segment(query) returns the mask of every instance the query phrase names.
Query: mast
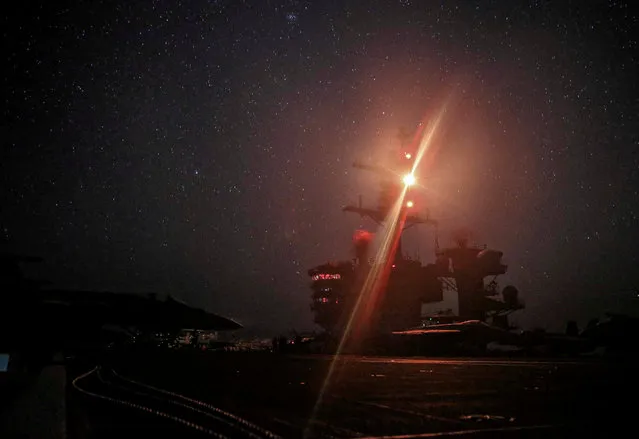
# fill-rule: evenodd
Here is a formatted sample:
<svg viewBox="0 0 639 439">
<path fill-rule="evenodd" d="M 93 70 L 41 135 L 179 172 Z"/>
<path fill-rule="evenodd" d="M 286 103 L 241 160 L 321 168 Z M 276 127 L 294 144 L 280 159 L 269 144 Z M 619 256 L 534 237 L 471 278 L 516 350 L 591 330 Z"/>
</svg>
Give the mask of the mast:
<svg viewBox="0 0 639 439">
<path fill-rule="evenodd" d="M 378 225 L 386 225 L 388 229 L 384 239 L 391 244 L 374 263 L 384 266 L 376 268 L 380 274 L 364 304 L 363 317 L 358 326 L 367 326 L 369 335 L 400 329 L 419 324 L 421 320 L 421 302 L 442 301 L 441 283 L 435 274 L 434 265 L 422 266 L 419 261 L 412 261 L 404 257 L 402 249 L 402 235 L 405 230 L 418 224 L 437 225 L 435 220 L 419 215 L 414 197 L 416 184 L 415 169 L 416 150 L 406 130 L 400 130 L 399 139 L 400 149 L 392 151 L 384 164 L 355 162 L 352 167 L 377 174 L 380 180 L 376 207 L 363 206 L 360 198 L 357 206 L 347 205 L 342 210 L 370 218 Z M 360 294 L 361 289 L 355 286 L 356 294 Z"/>
<path fill-rule="evenodd" d="M 411 196 L 415 182 L 413 170 L 416 152 L 410 144 L 410 136 L 405 129 L 401 129 L 398 137 L 400 141 L 400 148 L 398 152 L 393 151 L 386 165 L 376 164 L 367 164 L 357 161 L 352 164 L 354 168 L 373 172 L 381 177 L 377 207 L 363 207 L 361 194 L 357 206 L 349 205 L 343 207 L 343 211 L 358 214 L 362 217 L 367 217 L 373 220 L 377 225 L 383 225 L 391 209 L 401 194 L 404 186 L 409 186 L 404 202 L 405 218 L 401 232 L 417 224 L 437 225 L 436 221 L 427 216 L 423 217 L 416 213 L 417 206 Z M 401 255 L 401 235 L 398 244 L 398 254 Z"/>
</svg>

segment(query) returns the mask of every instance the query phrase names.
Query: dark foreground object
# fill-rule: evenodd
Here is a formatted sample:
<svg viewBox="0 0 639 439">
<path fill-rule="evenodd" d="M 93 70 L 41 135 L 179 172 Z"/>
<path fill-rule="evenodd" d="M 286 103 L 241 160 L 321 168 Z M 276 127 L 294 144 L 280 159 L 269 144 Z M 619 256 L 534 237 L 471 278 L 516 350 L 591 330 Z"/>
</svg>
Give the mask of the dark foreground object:
<svg viewBox="0 0 639 439">
<path fill-rule="evenodd" d="M 174 392 L 172 399 L 184 395 L 264 428 L 256 435 L 263 436 L 271 432 L 282 437 L 365 437 L 396 436 L 404 438 L 429 437 L 446 432 L 447 437 L 615 437 L 634 425 L 634 401 L 637 390 L 636 364 L 628 362 L 572 361 L 387 358 L 343 357 L 335 363 L 330 383 L 324 388 L 325 379 L 333 361 L 329 356 L 288 356 L 265 353 L 218 353 L 175 351 L 145 351 L 120 354 L 101 365 L 106 380 L 116 380 L 110 371 L 114 370 L 124 377 Z M 176 426 L 171 420 L 69 390 L 69 433 L 76 438 L 116 437 L 121 434 L 169 433 L 177 437 L 193 434 L 199 437 L 211 436 L 184 425 Z M 106 392 L 94 376 L 84 382 L 85 386 Z M 164 401 L 154 407 L 170 413 L 172 403 Z M 219 432 L 228 437 L 237 436 L 221 424 Z M 177 410 L 178 416 L 185 411 L 183 406 Z M 78 374 L 69 373 L 70 381 Z"/>
</svg>

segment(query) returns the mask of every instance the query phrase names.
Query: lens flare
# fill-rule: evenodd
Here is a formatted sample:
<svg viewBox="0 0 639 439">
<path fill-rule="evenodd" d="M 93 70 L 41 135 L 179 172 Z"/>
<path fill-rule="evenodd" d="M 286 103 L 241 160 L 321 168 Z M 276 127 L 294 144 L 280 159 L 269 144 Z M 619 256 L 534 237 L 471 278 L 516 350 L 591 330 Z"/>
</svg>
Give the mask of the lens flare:
<svg viewBox="0 0 639 439">
<path fill-rule="evenodd" d="M 404 223 L 405 213 L 402 208 L 407 190 L 405 186 L 383 222 L 389 225 L 381 236 L 382 240 L 373 263 L 360 291 L 339 343 L 335 354 L 332 360 L 306 427 L 303 437 L 308 439 L 312 422 L 316 419 L 327 389 L 335 372 L 335 367 L 343 351 L 347 341 L 358 340 L 366 331 L 365 325 L 379 300 L 379 296 L 384 286 L 391 268 L 393 258 Z"/>
<path fill-rule="evenodd" d="M 403 229 L 407 211 L 403 208 L 408 187 L 416 183 L 414 174 L 430 145 L 446 111 L 448 101 L 427 126 L 420 126 L 418 134 L 421 138 L 410 173 L 404 176 L 403 180 L 405 184 L 384 222 L 387 226 L 382 236 L 382 241 L 374 261 L 360 291 L 337 348 L 319 393 L 306 427 L 303 437 L 307 438 L 310 434 L 311 426 L 316 419 L 328 387 L 335 372 L 335 366 L 343 351 L 347 339 L 353 338 L 357 340 L 357 333 L 362 334 L 365 330 L 360 327 L 353 328 L 353 326 L 365 326 L 379 300 L 379 296 L 383 293 L 392 266 L 397 245 Z M 410 200 L 405 204 L 409 207 Z"/>
<path fill-rule="evenodd" d="M 411 186 L 415 184 L 416 180 L 416 179 L 413 173 L 412 172 L 408 174 L 407 174 L 403 177 L 403 181 L 406 187 L 407 186 Z"/>
</svg>

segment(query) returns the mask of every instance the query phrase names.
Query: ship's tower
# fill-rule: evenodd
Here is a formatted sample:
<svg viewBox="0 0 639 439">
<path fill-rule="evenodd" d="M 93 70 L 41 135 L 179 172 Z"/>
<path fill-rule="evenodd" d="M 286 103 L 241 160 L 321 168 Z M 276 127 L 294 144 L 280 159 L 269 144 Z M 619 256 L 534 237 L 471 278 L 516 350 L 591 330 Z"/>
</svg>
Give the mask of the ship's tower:
<svg viewBox="0 0 639 439">
<path fill-rule="evenodd" d="M 403 231 L 418 224 L 437 225 L 428 215 L 422 216 L 417 213 L 418 207 L 413 198 L 415 187 L 414 167 L 417 152 L 409 134 L 404 129 L 399 136 L 400 149 L 394 151 L 383 164 L 354 163 L 353 167 L 373 172 L 380 177 L 380 187 L 376 207 L 364 207 L 361 195 L 358 204 L 345 206 L 342 210 L 370 218 L 378 225 L 384 225 L 392 229 L 395 247 L 385 255 L 386 260 L 376 259 L 373 264 L 384 265 L 383 280 L 373 300 L 363 304 L 371 310 L 361 322 L 371 329 L 368 333 L 388 333 L 395 330 L 402 330 L 422 323 L 422 303 L 443 302 L 442 284 L 458 296 L 459 310 L 457 318 L 463 320 L 477 319 L 484 321 L 492 319 L 492 323 L 507 327 L 507 314 L 523 307 L 517 296 L 517 290 L 511 286 L 504 288 L 500 299 L 495 277 L 506 272 L 507 266 L 501 263 L 502 252 L 470 245 L 468 237 L 462 235 L 455 237 L 456 246 L 440 250 L 436 242 L 436 262 L 424 265 L 419 261 L 407 259 L 402 253 L 401 238 Z M 368 273 L 373 268 L 367 256 L 372 234 L 358 230 L 354 237 L 354 258 L 350 261 L 320 265 L 309 270 L 313 294 L 311 307 L 315 315 L 315 321 L 330 334 L 337 335 L 343 332 L 353 312 Z M 405 194 L 400 211 L 398 227 L 387 223 L 389 215 L 405 190 Z M 486 284 L 485 279 L 492 276 Z"/>
</svg>

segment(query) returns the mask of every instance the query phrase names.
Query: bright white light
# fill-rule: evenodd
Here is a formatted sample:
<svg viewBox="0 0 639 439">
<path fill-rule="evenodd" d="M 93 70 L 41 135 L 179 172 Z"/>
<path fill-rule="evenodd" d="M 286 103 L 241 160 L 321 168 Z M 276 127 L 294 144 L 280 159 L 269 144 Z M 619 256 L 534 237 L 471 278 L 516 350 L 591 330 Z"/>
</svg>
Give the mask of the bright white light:
<svg viewBox="0 0 639 439">
<path fill-rule="evenodd" d="M 406 207 L 411 208 L 414 206 L 414 202 L 410 200 L 408 202 L 407 200 Z"/>
<path fill-rule="evenodd" d="M 403 177 L 403 181 L 406 186 L 412 186 L 416 181 L 415 176 L 411 173 L 409 174 L 407 174 Z"/>
<path fill-rule="evenodd" d="M 405 158 L 410 160 L 412 158 L 412 154 L 407 152 L 406 154 L 405 152 Z"/>
</svg>

